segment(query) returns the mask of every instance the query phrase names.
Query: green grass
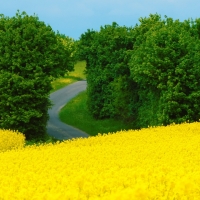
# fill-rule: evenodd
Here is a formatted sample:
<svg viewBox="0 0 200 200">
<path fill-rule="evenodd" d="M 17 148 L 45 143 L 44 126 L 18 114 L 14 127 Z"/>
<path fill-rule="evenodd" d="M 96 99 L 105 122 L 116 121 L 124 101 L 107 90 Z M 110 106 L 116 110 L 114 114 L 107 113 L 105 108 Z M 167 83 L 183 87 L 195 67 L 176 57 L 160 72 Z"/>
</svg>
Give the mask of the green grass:
<svg viewBox="0 0 200 200">
<path fill-rule="evenodd" d="M 75 64 L 74 69 L 74 71 L 73 72 L 69 72 L 69 74 L 67 74 L 63 77 L 55 80 L 55 81 L 52 82 L 52 86 L 53 88 L 51 92 L 55 92 L 55 91 L 60 89 L 68 85 L 77 81 L 86 79 L 84 72 L 86 64 L 86 62 L 84 61 L 79 61 Z"/>
<path fill-rule="evenodd" d="M 131 126 L 120 121 L 112 119 L 96 120 L 91 116 L 87 108 L 87 103 L 86 105 L 87 97 L 86 92 L 84 91 L 74 98 L 67 104 L 62 108 L 59 114 L 60 119 L 64 122 L 77 128 L 84 131 L 90 135 L 94 136 L 98 134 L 99 133 L 103 133 L 114 132 L 122 130 L 127 130 L 131 128 Z"/>
</svg>

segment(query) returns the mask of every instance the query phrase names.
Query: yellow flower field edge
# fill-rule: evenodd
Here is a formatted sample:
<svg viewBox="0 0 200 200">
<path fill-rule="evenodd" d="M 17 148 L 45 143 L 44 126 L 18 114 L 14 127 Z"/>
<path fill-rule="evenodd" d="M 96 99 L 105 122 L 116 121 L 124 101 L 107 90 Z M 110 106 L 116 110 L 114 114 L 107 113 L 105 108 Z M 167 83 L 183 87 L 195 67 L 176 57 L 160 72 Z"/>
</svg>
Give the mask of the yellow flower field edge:
<svg viewBox="0 0 200 200">
<path fill-rule="evenodd" d="M 94 137 L 73 139 L 53 144 L 45 144 L 37 146 L 27 146 L 22 149 L 14 150 L 0 153 L 0 199 L 5 200 L 16 199 L 22 200 L 42 199 L 87 200 L 85 199 L 96 200 L 100 199 L 107 200 L 151 200 L 155 199 L 164 200 L 200 199 L 200 192 L 199 188 L 200 184 L 200 122 L 176 125 L 172 125 L 165 127 L 152 127 L 139 130 L 120 131 L 115 133 L 105 134 Z"/>
<path fill-rule="evenodd" d="M 25 136 L 21 133 L 17 131 L 8 130 L 0 129 L 0 152 L 1 152 L 14 149 L 23 148 L 25 144 Z"/>
</svg>

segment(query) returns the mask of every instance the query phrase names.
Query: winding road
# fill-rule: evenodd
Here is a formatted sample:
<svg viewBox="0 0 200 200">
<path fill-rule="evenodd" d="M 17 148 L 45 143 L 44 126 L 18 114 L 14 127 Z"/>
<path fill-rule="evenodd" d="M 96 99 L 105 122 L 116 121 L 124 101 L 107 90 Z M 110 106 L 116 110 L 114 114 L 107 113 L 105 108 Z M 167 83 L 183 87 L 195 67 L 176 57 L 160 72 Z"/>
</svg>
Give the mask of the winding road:
<svg viewBox="0 0 200 200">
<path fill-rule="evenodd" d="M 82 91 L 86 90 L 87 84 L 88 83 L 84 80 L 82 81 L 78 81 L 55 92 L 50 95 L 50 99 L 54 105 L 53 106 L 48 112 L 50 117 L 47 126 L 47 132 L 49 135 L 61 140 L 65 140 L 74 138 L 79 137 L 88 137 L 90 136 L 86 133 L 78 129 L 64 123 L 60 121 L 59 116 L 58 114 L 62 107 L 64 107 L 66 103 Z"/>
</svg>

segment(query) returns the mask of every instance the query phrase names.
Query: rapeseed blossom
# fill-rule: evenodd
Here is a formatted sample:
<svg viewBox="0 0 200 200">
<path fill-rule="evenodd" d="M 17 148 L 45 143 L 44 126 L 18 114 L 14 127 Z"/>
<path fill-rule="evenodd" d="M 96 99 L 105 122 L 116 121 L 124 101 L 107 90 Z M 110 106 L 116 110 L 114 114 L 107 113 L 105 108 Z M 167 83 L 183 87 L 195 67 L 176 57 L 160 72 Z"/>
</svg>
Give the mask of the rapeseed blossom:
<svg viewBox="0 0 200 200">
<path fill-rule="evenodd" d="M 193 200 L 200 199 L 200 123 L 187 123 L 179 125 L 172 125 L 165 127 L 152 127 L 139 130 L 120 131 L 115 133 L 104 134 L 94 137 L 73 139 L 54 144 L 48 144 L 37 146 L 35 145 L 0 153 L 0 199 L 5 200 L 10 200 L 14 199 L 19 200 L 40 200 L 44 199 L 49 200 L 59 199 L 70 200 L 96 200 L 100 199 L 105 200 L 173 200 L 171 199 L 180 200 L 184 199 Z"/>
<path fill-rule="evenodd" d="M 0 129 L 0 152 L 9 150 L 13 149 L 20 148 L 24 147 L 25 143 L 25 136 L 21 133 L 17 131 L 7 130 Z"/>
</svg>

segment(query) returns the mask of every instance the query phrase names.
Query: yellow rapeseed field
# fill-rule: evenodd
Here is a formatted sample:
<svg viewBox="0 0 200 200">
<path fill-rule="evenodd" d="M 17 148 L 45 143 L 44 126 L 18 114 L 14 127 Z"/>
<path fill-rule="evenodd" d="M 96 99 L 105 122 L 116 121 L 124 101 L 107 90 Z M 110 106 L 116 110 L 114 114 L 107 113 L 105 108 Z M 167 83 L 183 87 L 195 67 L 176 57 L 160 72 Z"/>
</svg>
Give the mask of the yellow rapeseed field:
<svg viewBox="0 0 200 200">
<path fill-rule="evenodd" d="M 25 136 L 21 133 L 17 131 L 8 130 L 4 130 L 0 129 L 0 152 L 7 151 L 13 149 L 23 148 L 25 144 Z"/>
<path fill-rule="evenodd" d="M 172 125 L 165 127 L 161 127 L 149 128 L 136 131 L 132 130 L 126 131 L 122 131 L 112 134 L 99 135 L 95 137 L 83 138 L 76 139 L 54 144 L 47 144 L 39 146 L 27 146 L 22 149 L 8 151 L 0 153 L 0 200 L 10 200 L 14 199 L 23 200 L 52 200 L 56 199 L 61 200 L 96 200 L 100 199 L 105 200 L 188 200 L 200 200 L 200 123 L 195 122 L 190 124 Z"/>
</svg>

